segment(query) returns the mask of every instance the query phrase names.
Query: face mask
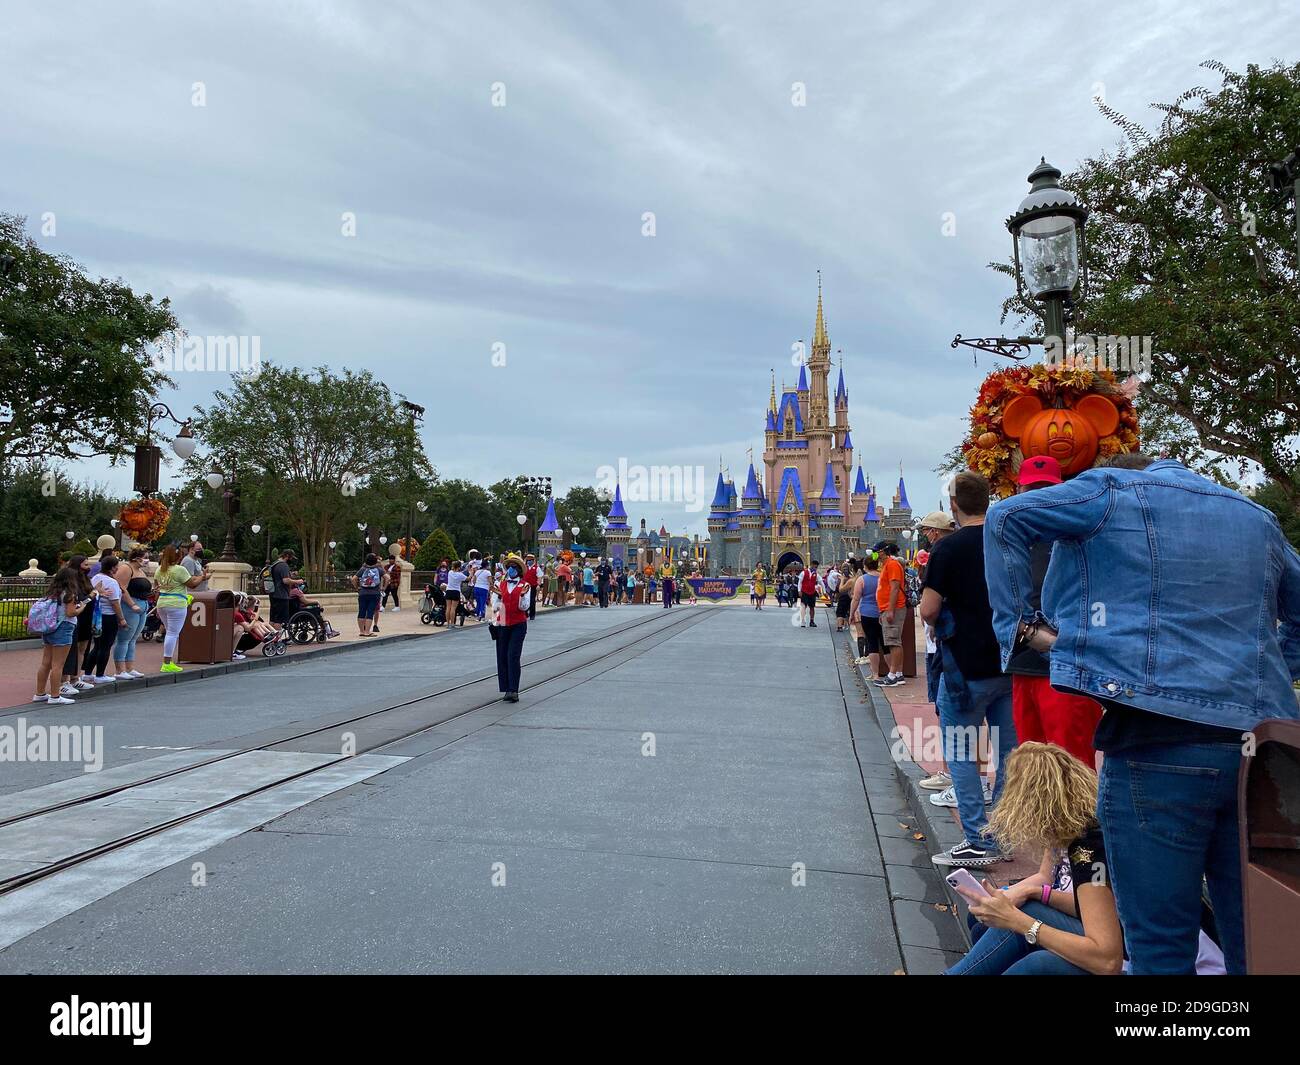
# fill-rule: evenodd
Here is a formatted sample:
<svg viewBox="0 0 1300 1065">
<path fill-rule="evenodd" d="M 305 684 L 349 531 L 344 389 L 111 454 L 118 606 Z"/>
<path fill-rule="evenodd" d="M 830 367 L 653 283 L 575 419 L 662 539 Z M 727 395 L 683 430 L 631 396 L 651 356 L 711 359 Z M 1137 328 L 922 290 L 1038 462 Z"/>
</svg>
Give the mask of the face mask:
<svg viewBox="0 0 1300 1065">
<path fill-rule="evenodd" d="M 517 567 L 512 566 L 507 569 L 507 574 L 511 579 L 519 577 L 519 571 Z"/>
</svg>

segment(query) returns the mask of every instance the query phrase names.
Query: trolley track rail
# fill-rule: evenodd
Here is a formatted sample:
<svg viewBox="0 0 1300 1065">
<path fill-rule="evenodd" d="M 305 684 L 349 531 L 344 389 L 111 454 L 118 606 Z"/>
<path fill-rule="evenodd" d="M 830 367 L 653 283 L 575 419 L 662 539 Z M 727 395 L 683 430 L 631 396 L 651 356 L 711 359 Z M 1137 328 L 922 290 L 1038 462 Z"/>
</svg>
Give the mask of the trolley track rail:
<svg viewBox="0 0 1300 1065">
<path fill-rule="evenodd" d="M 496 679 L 495 671 L 456 683 L 440 690 L 241 749 L 223 752 L 209 759 L 54 804 L 0 821 L 0 828 L 97 801 L 258 751 L 267 751 L 437 699 Z M 353 754 L 341 755 L 333 761 L 301 770 L 88 849 L 64 857 L 35 870 L 0 880 L 0 897 L 88 861 L 189 822 L 269 790 L 348 760 Z M 598 653 L 522 686 L 522 692 L 531 691 L 599 663 L 604 658 L 630 650 L 645 641 L 672 634 L 705 620 L 709 612 L 689 612 L 683 618 L 660 625 L 661 617 L 650 617 L 602 633 L 579 645 L 559 649 L 527 663 L 530 670 L 566 655 L 579 653 L 603 641 L 650 626 L 649 630 L 610 651 Z M 499 704 L 499 693 L 467 708 L 421 724 L 354 753 L 371 753 Z"/>
</svg>

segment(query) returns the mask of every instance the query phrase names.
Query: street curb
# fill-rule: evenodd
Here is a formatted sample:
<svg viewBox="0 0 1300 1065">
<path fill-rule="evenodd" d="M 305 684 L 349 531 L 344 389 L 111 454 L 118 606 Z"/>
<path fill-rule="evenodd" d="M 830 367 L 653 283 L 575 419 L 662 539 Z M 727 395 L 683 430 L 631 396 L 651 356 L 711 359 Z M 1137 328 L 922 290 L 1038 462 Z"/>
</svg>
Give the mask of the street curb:
<svg viewBox="0 0 1300 1065">
<path fill-rule="evenodd" d="M 426 638 L 438 631 L 431 626 L 429 631 L 418 631 L 378 637 L 367 644 L 356 642 L 324 645 L 318 649 L 293 655 L 287 654 L 271 658 L 251 656 L 242 661 L 189 666 L 180 674 L 153 674 L 125 684 L 100 687 L 78 694 L 77 701 L 82 702 L 164 685 L 182 683 L 251 670 L 289 664 L 350 651 Z M 0 716 L 41 704 L 22 703 L 0 709 Z M 545 614 L 573 609 L 573 606 L 546 608 Z"/>
<path fill-rule="evenodd" d="M 909 808 L 925 836 L 926 849 L 932 855 L 960 841 L 960 829 L 941 811 L 931 805 L 928 792 L 920 788 L 919 784 L 928 774 L 907 755 L 899 756 L 896 752 L 907 748 L 895 734 L 896 720 L 887 697 L 871 680 L 862 666 L 852 665 L 868 695 L 877 724 L 890 747 L 896 776 L 905 793 Z M 966 909 L 964 900 L 947 884 L 940 867 L 936 866 L 943 889 L 953 909 L 961 935 L 969 950 L 971 944 L 970 931 L 965 919 Z M 856 644 L 850 631 L 845 644 L 856 658 Z"/>
</svg>

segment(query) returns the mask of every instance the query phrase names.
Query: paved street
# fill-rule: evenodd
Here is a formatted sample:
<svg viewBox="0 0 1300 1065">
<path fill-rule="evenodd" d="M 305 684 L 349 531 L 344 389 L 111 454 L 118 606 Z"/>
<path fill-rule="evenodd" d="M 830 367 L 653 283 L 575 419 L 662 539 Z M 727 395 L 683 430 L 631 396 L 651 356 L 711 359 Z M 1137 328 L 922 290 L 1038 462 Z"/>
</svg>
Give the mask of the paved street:
<svg viewBox="0 0 1300 1065">
<path fill-rule="evenodd" d="M 483 631 L 351 651 L 322 659 L 125 694 L 79 710 L 105 726 L 105 769 L 124 790 L 89 803 L 0 825 L 0 863 L 6 876 L 39 869 L 190 809 L 198 816 L 0 896 L 0 972 L 891 972 L 937 970 L 953 929 L 921 844 L 913 842 L 885 740 L 837 661 L 830 628 L 792 629 L 787 611 L 702 606 L 564 611 L 535 622 L 526 644 L 523 700 L 516 706 L 495 702 L 478 679 L 492 668 L 492 645 Z M 5 765 L 0 822 L 106 788 L 77 765 Z M 348 731 L 358 739 L 358 757 L 337 760 L 338 740 Z M 460 684 L 461 689 L 391 711 L 384 709 Z M 174 767 L 180 774 L 133 788 L 133 783 Z M 183 769 L 219 752 L 232 752 L 206 768 Z"/>
</svg>

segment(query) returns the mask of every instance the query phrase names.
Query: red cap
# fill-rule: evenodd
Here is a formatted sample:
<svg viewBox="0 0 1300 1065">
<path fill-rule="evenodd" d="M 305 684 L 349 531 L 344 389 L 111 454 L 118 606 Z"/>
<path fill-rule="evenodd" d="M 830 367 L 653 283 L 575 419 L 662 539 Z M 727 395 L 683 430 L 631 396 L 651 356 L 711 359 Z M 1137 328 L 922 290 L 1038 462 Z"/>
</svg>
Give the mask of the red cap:
<svg viewBox="0 0 1300 1065">
<path fill-rule="evenodd" d="M 1059 462 L 1051 456 L 1034 456 L 1024 459 L 1020 467 L 1018 481 L 1021 486 L 1044 483 L 1057 484 L 1061 483 L 1063 479 Z"/>
</svg>

